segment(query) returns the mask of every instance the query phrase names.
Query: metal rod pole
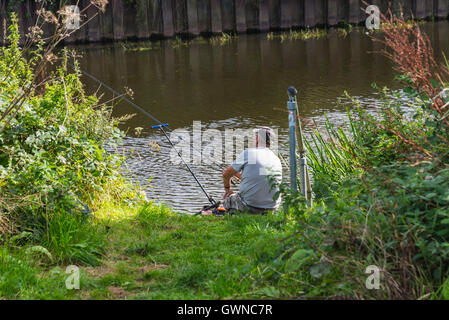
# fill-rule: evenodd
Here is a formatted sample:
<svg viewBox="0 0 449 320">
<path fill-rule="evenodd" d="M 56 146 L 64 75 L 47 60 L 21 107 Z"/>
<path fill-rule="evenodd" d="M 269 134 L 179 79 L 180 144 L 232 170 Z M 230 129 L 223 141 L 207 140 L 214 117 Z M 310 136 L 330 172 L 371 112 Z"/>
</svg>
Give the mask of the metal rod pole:
<svg viewBox="0 0 449 320">
<path fill-rule="evenodd" d="M 299 154 L 300 176 L 300 184 L 301 182 L 300 191 L 304 196 L 308 204 L 311 205 L 312 201 L 311 189 L 309 176 L 307 168 L 307 160 L 305 156 L 306 150 L 304 146 L 303 138 L 303 134 L 301 121 L 299 115 L 299 105 L 296 99 L 296 107 L 297 129 L 297 142 Z"/>
<path fill-rule="evenodd" d="M 296 122 L 295 118 L 296 106 L 296 98 L 297 90 L 293 87 L 288 88 L 289 100 L 287 106 L 289 113 L 288 117 L 289 121 L 289 133 L 290 155 L 290 175 L 291 189 L 297 192 L 297 186 L 296 155 Z"/>
<path fill-rule="evenodd" d="M 295 101 L 296 107 L 295 111 L 296 113 L 296 117 L 298 122 L 297 127 L 297 140 L 299 155 L 299 165 L 300 185 L 301 183 L 300 190 L 301 194 L 305 196 L 307 201 L 306 178 L 306 167 L 305 150 L 303 142 L 303 138 L 301 122 L 299 116 L 299 110 L 298 106 L 297 101 Z"/>
</svg>

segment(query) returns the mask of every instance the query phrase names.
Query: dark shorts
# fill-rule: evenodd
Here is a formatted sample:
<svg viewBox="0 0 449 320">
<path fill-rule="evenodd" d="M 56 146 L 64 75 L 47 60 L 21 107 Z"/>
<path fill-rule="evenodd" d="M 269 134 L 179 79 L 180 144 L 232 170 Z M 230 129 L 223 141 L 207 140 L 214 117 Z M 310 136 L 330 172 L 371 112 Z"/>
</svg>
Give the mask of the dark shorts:
<svg viewBox="0 0 449 320">
<path fill-rule="evenodd" d="M 264 214 L 270 212 L 275 211 L 275 209 L 259 208 L 253 207 L 245 204 L 239 193 L 235 193 L 223 200 L 223 205 L 227 211 L 231 213 L 240 212 L 248 212 L 252 214 Z"/>
</svg>

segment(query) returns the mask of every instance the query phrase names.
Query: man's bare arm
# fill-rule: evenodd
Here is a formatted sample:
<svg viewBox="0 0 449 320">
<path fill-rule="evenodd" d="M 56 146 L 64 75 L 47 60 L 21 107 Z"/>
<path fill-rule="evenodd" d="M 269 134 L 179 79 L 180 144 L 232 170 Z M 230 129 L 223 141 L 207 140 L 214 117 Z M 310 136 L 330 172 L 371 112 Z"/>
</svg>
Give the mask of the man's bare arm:
<svg viewBox="0 0 449 320">
<path fill-rule="evenodd" d="M 223 170 L 223 183 L 225 191 L 224 199 L 225 198 L 229 196 L 233 193 L 231 189 L 231 179 L 233 176 L 237 176 L 237 174 L 239 174 L 238 176 L 240 179 L 241 174 L 242 173 L 238 172 L 231 167 L 233 166 L 230 166 Z"/>
<path fill-rule="evenodd" d="M 229 189 L 231 186 L 231 178 L 235 175 L 239 173 L 240 172 L 238 172 L 231 167 L 233 166 L 230 166 L 223 170 L 223 184 L 225 188 L 225 189 Z"/>
</svg>

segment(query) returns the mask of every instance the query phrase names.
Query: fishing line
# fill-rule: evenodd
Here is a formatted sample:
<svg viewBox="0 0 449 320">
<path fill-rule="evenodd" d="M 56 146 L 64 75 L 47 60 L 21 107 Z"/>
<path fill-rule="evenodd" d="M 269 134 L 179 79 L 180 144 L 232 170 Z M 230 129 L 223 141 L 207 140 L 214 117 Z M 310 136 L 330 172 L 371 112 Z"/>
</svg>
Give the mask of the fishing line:
<svg viewBox="0 0 449 320">
<path fill-rule="evenodd" d="M 181 154 L 175 146 L 168 135 L 164 129 L 164 127 L 165 127 L 169 126 L 166 124 L 162 124 L 158 125 L 152 126 L 153 129 L 157 129 L 156 128 L 160 129 L 172 147 L 177 153 L 181 160 L 187 168 L 201 189 L 208 199 L 212 206 L 216 206 L 217 202 L 212 198 L 204 188 L 200 181 L 197 178 L 195 174 L 187 163 L 186 163 Z"/>
<path fill-rule="evenodd" d="M 163 123 L 151 114 L 135 103 L 129 99 L 124 95 L 120 93 L 97 78 L 89 73 L 83 70 L 68 62 L 66 63 L 76 70 L 79 70 L 83 74 L 96 82 L 118 96 L 126 102 L 145 115 L 160 125 Z M 220 172 L 225 169 L 225 165 L 221 164 L 216 159 L 211 158 L 212 162 L 219 167 Z M 191 144 L 192 149 L 197 152 L 201 155 L 203 150 L 199 150 L 192 145 Z M 166 127 L 167 132 L 174 132 L 170 128 Z M 180 136 L 176 136 L 181 140 L 184 139 Z M 218 170 L 216 167 L 215 170 Z"/>
<path fill-rule="evenodd" d="M 217 206 L 217 202 L 209 195 L 190 167 L 183 158 L 163 128 L 164 126 L 169 133 L 174 131 L 167 127 L 169 126 L 163 123 L 151 114 L 133 102 L 125 96 L 103 82 L 94 76 L 80 68 L 77 69 L 72 63 L 66 62 L 75 70 L 79 70 L 83 74 L 101 85 L 110 91 L 114 94 L 118 96 L 126 102 L 127 102 L 136 109 L 160 125 L 151 127 L 154 128 L 159 128 L 163 133 L 172 147 L 177 153 L 178 155 L 206 196 L 211 204 L 211 207 Z M 214 159 L 212 159 L 215 163 L 215 164 L 219 166 L 221 172 L 225 166 L 219 163 Z M 192 149 L 202 154 L 202 150 L 198 150 L 192 145 L 191 145 Z M 236 185 L 235 181 L 231 178 L 231 184 Z M 183 140 L 181 136 L 177 136 L 181 140 Z"/>
</svg>

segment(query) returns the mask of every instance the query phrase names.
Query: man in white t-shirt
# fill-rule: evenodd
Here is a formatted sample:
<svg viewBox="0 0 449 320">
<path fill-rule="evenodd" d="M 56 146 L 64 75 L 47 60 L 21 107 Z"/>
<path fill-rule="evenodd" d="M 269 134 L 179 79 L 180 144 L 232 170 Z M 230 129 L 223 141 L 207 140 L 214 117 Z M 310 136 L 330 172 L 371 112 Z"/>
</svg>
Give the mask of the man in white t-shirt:
<svg viewBox="0 0 449 320">
<path fill-rule="evenodd" d="M 223 180 L 225 191 L 223 204 L 226 210 L 230 212 L 247 212 L 255 214 L 264 213 L 275 210 L 279 207 L 281 199 L 274 200 L 275 193 L 279 191 L 279 185 L 282 179 L 282 168 L 281 161 L 270 148 L 271 143 L 275 138 L 275 133 L 270 127 L 263 127 L 255 130 L 255 147 L 244 150 L 230 166 L 223 171 Z M 241 179 L 240 189 L 238 193 L 234 193 L 231 189 L 231 178 L 235 176 Z"/>
</svg>

